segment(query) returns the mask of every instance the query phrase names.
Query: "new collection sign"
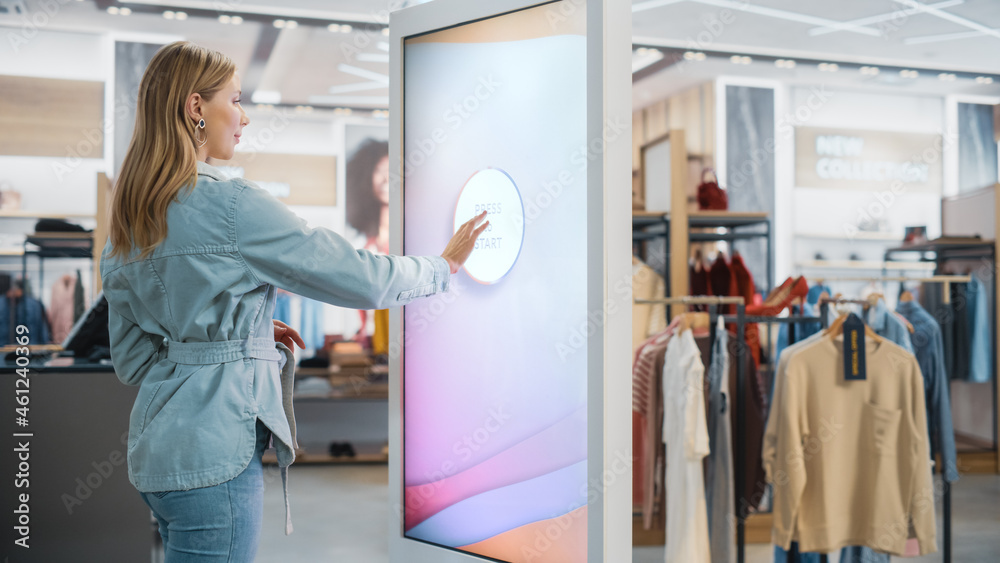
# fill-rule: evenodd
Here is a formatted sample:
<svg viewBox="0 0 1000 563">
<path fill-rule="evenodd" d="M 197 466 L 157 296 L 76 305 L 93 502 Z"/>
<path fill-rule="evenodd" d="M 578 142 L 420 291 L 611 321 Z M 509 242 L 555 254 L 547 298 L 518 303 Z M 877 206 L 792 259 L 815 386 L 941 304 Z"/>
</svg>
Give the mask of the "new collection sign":
<svg viewBox="0 0 1000 563">
<path fill-rule="evenodd" d="M 872 190 L 882 190 L 893 187 L 924 192 L 940 192 L 942 188 L 942 136 L 937 134 L 839 129 L 828 128 L 796 127 L 796 187 Z"/>
</svg>

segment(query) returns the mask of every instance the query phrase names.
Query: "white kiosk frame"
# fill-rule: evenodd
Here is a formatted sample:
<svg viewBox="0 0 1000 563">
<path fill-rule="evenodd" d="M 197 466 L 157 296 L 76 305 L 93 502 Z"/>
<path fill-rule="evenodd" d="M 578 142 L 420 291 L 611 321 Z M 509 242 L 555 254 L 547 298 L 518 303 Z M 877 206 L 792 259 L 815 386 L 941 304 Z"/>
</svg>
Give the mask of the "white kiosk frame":
<svg viewBox="0 0 1000 563">
<path fill-rule="evenodd" d="M 587 10 L 587 128 L 588 150 L 587 187 L 588 311 L 604 321 L 589 338 L 588 361 L 588 563 L 624 563 L 632 561 L 631 444 L 631 195 L 631 12 L 629 3 L 618 0 L 563 0 L 570 8 Z M 393 13 L 390 18 L 390 246 L 392 254 L 402 254 L 403 210 L 403 55 L 405 38 L 548 3 L 540 0 L 437 0 Z M 390 311 L 389 482 L 389 550 L 391 563 L 454 563 L 490 560 L 403 537 L 403 405 L 401 308 Z"/>
</svg>

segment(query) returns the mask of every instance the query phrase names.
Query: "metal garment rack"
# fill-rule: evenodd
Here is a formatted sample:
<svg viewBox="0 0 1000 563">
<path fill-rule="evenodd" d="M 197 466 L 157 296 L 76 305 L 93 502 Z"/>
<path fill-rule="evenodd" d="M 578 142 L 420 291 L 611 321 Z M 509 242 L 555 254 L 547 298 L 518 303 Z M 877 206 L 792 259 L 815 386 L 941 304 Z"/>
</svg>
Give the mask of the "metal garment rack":
<svg viewBox="0 0 1000 563">
<path fill-rule="evenodd" d="M 793 326 L 797 323 L 818 322 L 819 318 L 806 316 L 773 317 L 763 316 L 747 316 L 745 312 L 745 303 L 742 297 L 693 296 L 657 299 L 635 300 L 637 304 L 694 305 L 707 305 L 709 317 L 709 335 L 711 344 L 714 345 L 716 334 L 716 319 L 722 316 L 724 323 L 735 323 L 737 331 L 736 340 L 741 343 L 745 340 L 745 326 L 749 323 L 784 323 Z M 744 481 L 746 449 L 745 418 L 745 401 L 747 385 L 746 361 L 747 345 L 736 346 L 737 377 L 735 453 L 734 475 L 738 476 L 734 481 L 735 498 L 739 501 L 744 497 Z M 749 515 L 743 511 L 741 502 L 736 502 L 735 513 L 737 529 L 737 563 L 745 563 L 745 521 Z M 737 310 L 736 314 L 718 314 L 718 305 L 735 305 Z"/>
<path fill-rule="evenodd" d="M 767 291 L 774 287 L 773 272 L 774 252 L 773 235 L 770 216 L 757 217 L 724 212 L 693 212 L 688 215 L 688 236 L 690 242 L 712 242 L 744 240 L 763 238 L 766 242 L 767 250 Z M 633 232 L 633 254 L 637 256 L 636 247 L 639 243 L 658 238 L 663 238 L 665 247 L 664 256 L 666 294 L 671 294 L 670 279 L 670 213 L 646 216 L 634 215 L 632 220 Z M 725 233 L 715 232 L 689 232 L 693 228 L 707 228 L 726 229 Z M 750 227 L 764 224 L 765 231 L 736 231 L 740 228 Z M 645 231 L 647 227 L 662 226 L 663 231 Z"/>
<path fill-rule="evenodd" d="M 93 234 L 89 232 L 45 232 L 28 234 L 23 244 L 22 265 L 21 271 L 24 283 L 28 283 L 28 256 L 33 255 L 38 258 L 39 299 L 44 289 L 44 258 L 64 258 L 93 259 Z M 29 249 L 29 245 L 36 246 L 37 250 Z"/>
<path fill-rule="evenodd" d="M 935 274 L 943 274 L 946 262 L 953 260 L 983 260 L 991 273 L 988 282 L 989 293 L 994 299 L 997 295 L 996 256 L 996 246 L 993 240 L 954 238 L 945 238 L 914 245 L 910 245 L 887 249 L 883 255 L 887 261 L 896 254 L 917 253 L 921 262 L 934 262 L 936 266 Z M 997 401 L 1000 376 L 996 346 L 991 346 L 992 353 L 991 362 L 994 427 L 993 452 L 1000 448 L 1000 419 L 1000 405 Z M 998 328 L 997 310 L 995 306 L 989 313 L 991 334 L 996 336 Z M 950 325 L 941 329 L 950 331 Z"/>
<path fill-rule="evenodd" d="M 941 283 L 943 287 L 943 303 L 950 306 L 950 283 L 962 283 L 971 281 L 971 276 L 953 275 L 936 275 L 928 277 L 893 277 L 859 278 L 824 278 L 824 281 L 844 281 L 901 282 Z M 942 513 L 943 523 L 943 542 L 942 553 L 944 563 L 952 563 L 952 508 L 951 483 L 944 479 L 945 471 L 943 455 L 940 469 L 944 486 Z M 828 298 L 820 298 L 820 324 L 823 329 L 827 328 L 828 310 L 830 304 L 844 303 L 868 305 L 869 301 L 863 300 Z M 943 436 L 938 436 L 939 444 L 943 442 Z M 820 563 L 825 563 L 822 558 Z"/>
</svg>

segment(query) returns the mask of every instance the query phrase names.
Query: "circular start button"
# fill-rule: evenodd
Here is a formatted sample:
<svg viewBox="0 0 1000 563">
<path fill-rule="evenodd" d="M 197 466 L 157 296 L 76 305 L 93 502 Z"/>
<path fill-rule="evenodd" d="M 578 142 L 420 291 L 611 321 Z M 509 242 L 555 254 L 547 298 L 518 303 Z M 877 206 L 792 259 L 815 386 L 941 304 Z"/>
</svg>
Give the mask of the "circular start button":
<svg viewBox="0 0 1000 563">
<path fill-rule="evenodd" d="M 489 168 L 480 171 L 471 176 L 464 186 L 457 202 L 453 230 L 458 230 L 462 224 L 486 210 L 490 224 L 477 240 L 473 251 L 463 267 L 475 281 L 484 284 L 494 284 L 509 272 L 517 260 L 521 249 L 524 232 L 524 208 L 519 191 L 512 178 L 501 169 Z"/>
</svg>

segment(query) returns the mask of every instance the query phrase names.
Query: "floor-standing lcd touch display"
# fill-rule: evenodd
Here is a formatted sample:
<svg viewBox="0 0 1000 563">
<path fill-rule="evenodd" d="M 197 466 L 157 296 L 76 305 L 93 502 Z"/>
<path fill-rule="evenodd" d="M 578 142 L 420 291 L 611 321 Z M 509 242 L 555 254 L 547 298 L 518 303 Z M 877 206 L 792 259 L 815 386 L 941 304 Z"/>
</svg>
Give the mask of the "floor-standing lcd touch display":
<svg viewBox="0 0 1000 563">
<path fill-rule="evenodd" d="M 587 558 L 587 340 L 599 327 L 587 312 L 587 152 L 585 3 L 561 1 L 407 39 L 404 46 L 403 150 L 404 252 L 411 255 L 440 254 L 457 226 L 486 209 L 491 225 L 462 271 L 452 277 L 451 292 L 414 303 L 404 309 L 404 430 L 405 536 L 503 561 L 585 562 Z"/>
</svg>

